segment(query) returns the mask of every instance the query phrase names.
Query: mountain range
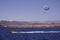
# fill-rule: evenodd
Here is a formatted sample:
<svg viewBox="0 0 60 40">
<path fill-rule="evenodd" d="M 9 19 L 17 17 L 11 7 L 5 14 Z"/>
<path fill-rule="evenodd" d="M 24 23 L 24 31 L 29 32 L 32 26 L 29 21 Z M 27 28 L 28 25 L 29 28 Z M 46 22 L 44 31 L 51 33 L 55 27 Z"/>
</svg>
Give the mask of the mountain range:
<svg viewBox="0 0 60 40">
<path fill-rule="evenodd" d="M 40 22 L 41 21 L 37 22 L 39 21 L 32 22 L 34 21 L 29 22 L 31 21 L 6 21 L 2 20 L 1 22 L 0 20 L 0 27 L 1 25 L 7 27 L 7 26 L 10 27 L 38 27 L 49 26 L 47 27 L 54 26 L 60 26 L 60 21 L 52 21 Z"/>
</svg>

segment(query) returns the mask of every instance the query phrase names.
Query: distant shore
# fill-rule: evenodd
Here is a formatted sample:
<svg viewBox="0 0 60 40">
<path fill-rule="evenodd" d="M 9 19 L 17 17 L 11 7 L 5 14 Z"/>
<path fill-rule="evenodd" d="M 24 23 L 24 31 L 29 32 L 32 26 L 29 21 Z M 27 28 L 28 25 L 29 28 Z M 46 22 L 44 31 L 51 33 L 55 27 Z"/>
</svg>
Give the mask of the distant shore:
<svg viewBox="0 0 60 40">
<path fill-rule="evenodd" d="M 47 22 L 43 23 L 39 22 L 32 22 L 20 21 L 0 21 L 0 27 L 3 27 L 1 28 L 5 27 L 18 28 L 32 28 L 30 27 L 35 28 L 49 28 L 52 27 L 50 28 L 55 27 L 60 27 L 60 22 Z"/>
</svg>

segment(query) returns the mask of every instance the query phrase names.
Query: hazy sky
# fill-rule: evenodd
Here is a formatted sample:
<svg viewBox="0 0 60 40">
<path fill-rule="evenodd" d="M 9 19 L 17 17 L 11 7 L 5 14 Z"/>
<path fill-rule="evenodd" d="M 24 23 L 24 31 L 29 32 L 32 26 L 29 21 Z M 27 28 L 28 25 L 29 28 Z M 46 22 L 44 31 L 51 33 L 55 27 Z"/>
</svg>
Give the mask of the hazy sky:
<svg viewBox="0 0 60 40">
<path fill-rule="evenodd" d="M 20 21 L 18 20 L 25 21 L 43 21 L 56 20 L 60 20 L 60 0 L 0 0 L 0 20 L 11 20 Z M 47 11 L 44 10 L 44 6 L 46 5 L 49 6 L 50 9 Z M 46 13 L 45 14 L 45 12 L 46 12 Z"/>
</svg>

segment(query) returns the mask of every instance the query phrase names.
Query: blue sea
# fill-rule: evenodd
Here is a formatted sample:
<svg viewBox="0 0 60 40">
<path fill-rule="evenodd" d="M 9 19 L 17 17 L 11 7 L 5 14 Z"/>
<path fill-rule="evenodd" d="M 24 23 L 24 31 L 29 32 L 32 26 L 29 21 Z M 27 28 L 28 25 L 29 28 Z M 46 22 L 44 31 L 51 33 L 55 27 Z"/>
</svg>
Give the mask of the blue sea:
<svg viewBox="0 0 60 40">
<path fill-rule="evenodd" d="M 36 31 L 60 31 L 60 28 L 0 28 L 0 40 L 60 40 L 60 32 L 56 33 L 51 32 L 53 33 L 11 33 L 10 31 L 12 30 L 16 30 L 22 32 L 27 32 L 31 31 L 29 32 L 33 31 L 31 32 Z"/>
</svg>

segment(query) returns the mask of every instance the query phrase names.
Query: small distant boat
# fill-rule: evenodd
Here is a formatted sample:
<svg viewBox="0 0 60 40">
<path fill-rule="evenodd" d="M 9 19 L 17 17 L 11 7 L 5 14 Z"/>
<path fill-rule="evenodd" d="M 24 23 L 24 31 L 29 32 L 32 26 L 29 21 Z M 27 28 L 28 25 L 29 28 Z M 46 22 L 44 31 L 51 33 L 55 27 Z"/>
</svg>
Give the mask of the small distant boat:
<svg viewBox="0 0 60 40">
<path fill-rule="evenodd" d="M 17 30 L 10 30 L 11 34 L 13 32 L 20 32 Z"/>
</svg>

